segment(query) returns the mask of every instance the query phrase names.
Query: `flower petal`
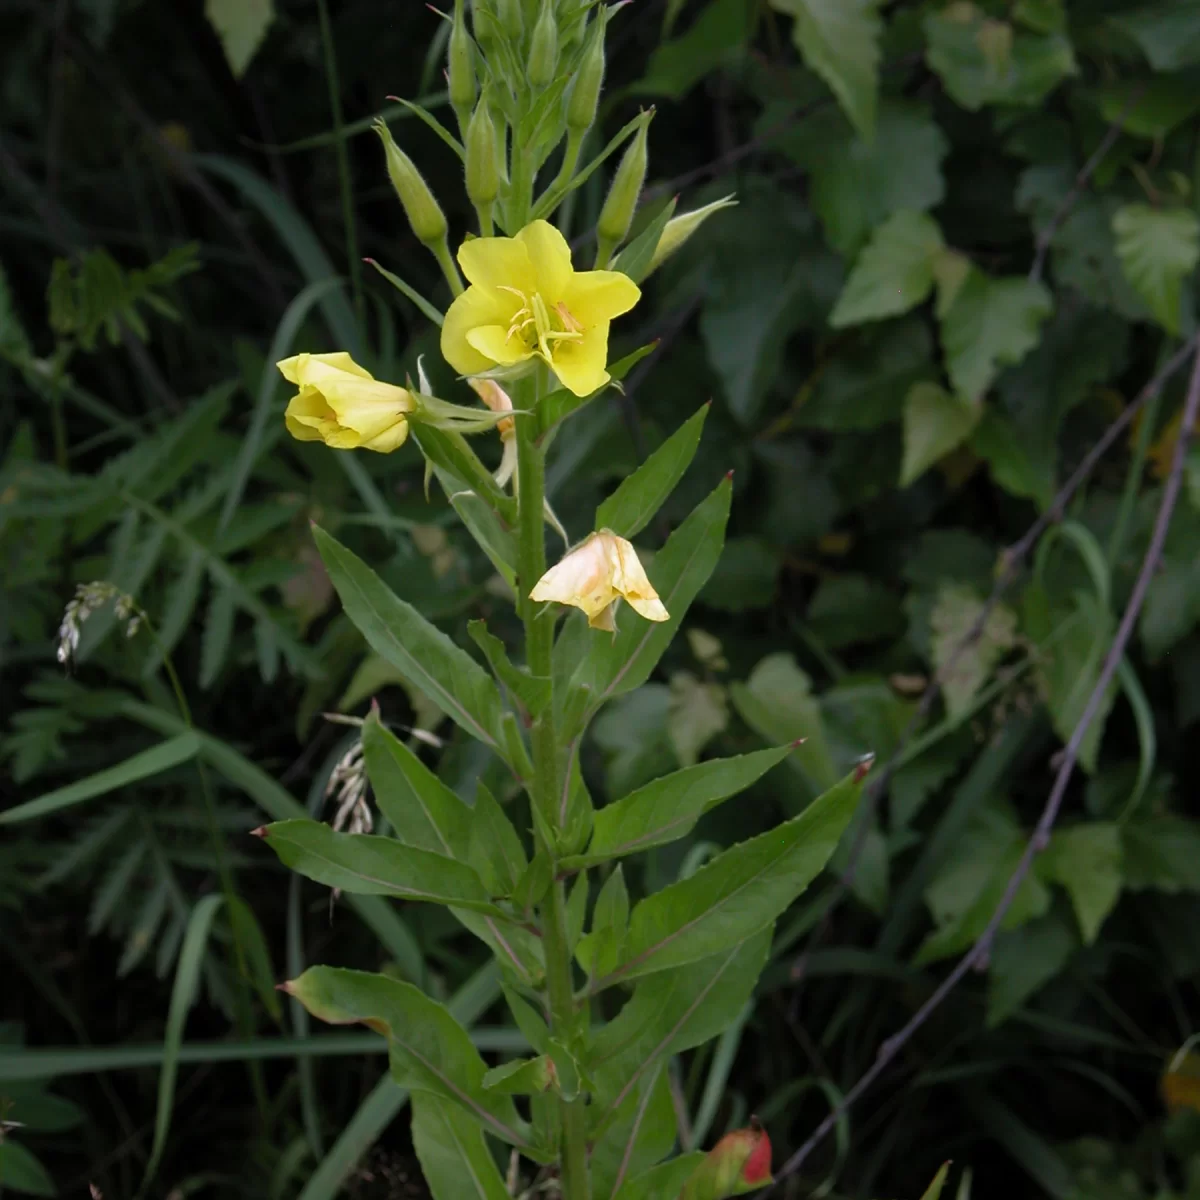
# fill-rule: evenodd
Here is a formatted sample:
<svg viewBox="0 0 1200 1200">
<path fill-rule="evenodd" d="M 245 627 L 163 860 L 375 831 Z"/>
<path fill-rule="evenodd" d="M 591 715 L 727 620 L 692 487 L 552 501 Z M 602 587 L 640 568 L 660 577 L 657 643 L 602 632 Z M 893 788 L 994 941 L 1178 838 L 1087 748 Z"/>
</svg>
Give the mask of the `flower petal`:
<svg viewBox="0 0 1200 1200">
<path fill-rule="evenodd" d="M 288 431 L 295 439 L 304 441 L 323 440 L 325 432 L 338 428 L 336 417 L 316 388 L 302 388 L 298 394 L 292 398 L 285 411 L 285 424 Z"/>
<path fill-rule="evenodd" d="M 532 353 L 521 338 L 516 336 L 509 337 L 507 327 L 497 324 L 478 326 L 467 331 L 466 340 L 471 347 L 487 360 L 488 367 L 495 364 L 510 365 L 530 359 Z"/>
<path fill-rule="evenodd" d="M 573 275 L 570 248 L 561 232 L 544 220 L 538 220 L 529 224 L 516 235 L 516 239 L 526 247 L 536 280 L 533 290 L 538 291 L 551 307 L 565 296 Z"/>
<path fill-rule="evenodd" d="M 510 287 L 526 293 L 535 290 L 535 274 L 526 245 L 519 236 L 515 238 L 501 237 L 481 237 L 465 241 L 458 250 L 457 259 L 470 284 L 488 288 Z"/>
<path fill-rule="evenodd" d="M 440 342 L 442 355 L 451 366 L 462 375 L 473 375 L 487 370 L 495 364 L 473 347 L 468 340 L 469 331 L 479 326 L 501 325 L 506 331 L 521 303 L 515 296 L 492 288 L 472 285 L 453 301 L 445 315 Z"/>
<path fill-rule="evenodd" d="M 388 453 L 400 447 L 406 441 L 408 434 L 408 422 L 404 419 L 400 419 L 392 424 L 389 428 L 371 439 L 362 442 L 362 448 L 383 453 Z"/>
<path fill-rule="evenodd" d="M 563 296 L 566 306 L 576 320 L 586 328 L 612 319 L 632 309 L 641 298 L 641 291 L 629 277 L 619 272 L 600 270 L 576 273 L 570 281 Z"/>
<path fill-rule="evenodd" d="M 600 536 L 611 538 L 611 554 L 613 562 L 612 585 L 635 610 L 647 620 L 658 622 L 669 621 L 669 614 L 649 580 L 633 546 L 625 539 L 610 533 L 602 532 Z"/>
<path fill-rule="evenodd" d="M 326 354 L 315 354 L 303 353 L 280 361 L 276 365 L 286 379 L 290 382 L 303 386 L 307 383 L 310 365 L 320 368 L 325 367 L 349 373 L 368 380 L 373 378 L 367 371 L 357 364 L 347 352 L 334 352 Z"/>
<path fill-rule="evenodd" d="M 578 397 L 587 396 L 609 381 L 610 376 L 606 370 L 609 323 L 605 321 L 586 329 L 581 339 L 558 341 L 554 347 L 552 367 L 562 385 Z"/>
<path fill-rule="evenodd" d="M 557 564 L 543 575 L 529 595 L 532 600 L 541 602 L 553 601 L 578 607 L 588 615 L 589 621 L 608 608 L 617 596 L 611 585 L 611 568 L 608 550 L 600 535 L 594 534 L 583 543 L 570 552 Z"/>
</svg>

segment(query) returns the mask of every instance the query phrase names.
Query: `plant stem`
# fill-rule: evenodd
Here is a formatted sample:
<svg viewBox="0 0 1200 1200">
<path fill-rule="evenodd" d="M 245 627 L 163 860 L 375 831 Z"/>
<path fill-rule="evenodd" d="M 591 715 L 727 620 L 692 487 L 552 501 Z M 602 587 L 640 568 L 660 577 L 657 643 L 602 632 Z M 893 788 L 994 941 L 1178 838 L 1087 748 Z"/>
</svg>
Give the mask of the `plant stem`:
<svg viewBox="0 0 1200 1200">
<path fill-rule="evenodd" d="M 520 611 L 525 624 L 527 665 L 534 676 L 551 676 L 555 616 L 527 597 L 545 570 L 544 525 L 544 454 L 538 438 L 536 409 L 540 389 L 535 381 L 523 383 L 520 407 L 531 410 L 531 415 L 517 417 L 518 461 L 518 582 Z M 567 932 L 563 883 L 556 880 L 550 889 L 541 914 L 552 1032 L 569 1041 L 576 1018 L 571 972 L 571 952 Z M 558 756 L 553 703 L 535 721 L 531 733 L 534 767 L 532 802 L 545 819 L 536 825 L 553 829 L 557 826 Z M 583 1101 L 572 1101 L 560 1100 L 562 1191 L 563 1200 L 589 1200 Z M 538 848 L 553 856 L 556 848 L 540 844 Z"/>
</svg>

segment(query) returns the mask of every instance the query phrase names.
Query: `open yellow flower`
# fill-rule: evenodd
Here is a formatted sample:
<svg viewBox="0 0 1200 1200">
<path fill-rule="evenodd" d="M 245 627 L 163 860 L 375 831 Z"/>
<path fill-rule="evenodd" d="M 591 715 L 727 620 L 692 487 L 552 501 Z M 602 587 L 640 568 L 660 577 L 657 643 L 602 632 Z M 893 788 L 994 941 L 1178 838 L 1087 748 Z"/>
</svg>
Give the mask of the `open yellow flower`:
<svg viewBox="0 0 1200 1200">
<path fill-rule="evenodd" d="M 464 242 L 456 255 L 470 286 L 451 303 L 442 327 L 441 350 L 448 363 L 464 376 L 478 375 L 499 367 L 514 367 L 538 356 L 552 368 L 562 385 L 577 396 L 586 396 L 608 382 L 607 361 L 610 320 L 630 310 L 640 298 L 640 290 L 625 274 L 609 271 L 574 271 L 567 243 L 560 232 L 545 221 L 536 220 L 512 237 L 481 237 Z"/>
<path fill-rule="evenodd" d="M 286 407 L 285 420 L 288 431 L 300 441 L 320 440 L 337 450 L 362 448 L 387 453 L 404 444 L 408 433 L 408 415 L 416 409 L 415 397 L 406 389 L 376 380 L 344 351 L 326 354 L 300 354 L 278 362 L 277 366 L 285 378 L 300 389 Z"/>
<path fill-rule="evenodd" d="M 615 603 L 621 599 L 626 600 L 635 611 L 648 620 L 656 622 L 668 621 L 669 614 L 648 579 L 631 543 L 608 530 L 602 530 L 591 535 L 542 576 L 530 594 L 533 601 L 552 601 L 578 607 L 586 614 L 590 627 L 611 631 L 615 628 L 613 618 Z"/>
</svg>

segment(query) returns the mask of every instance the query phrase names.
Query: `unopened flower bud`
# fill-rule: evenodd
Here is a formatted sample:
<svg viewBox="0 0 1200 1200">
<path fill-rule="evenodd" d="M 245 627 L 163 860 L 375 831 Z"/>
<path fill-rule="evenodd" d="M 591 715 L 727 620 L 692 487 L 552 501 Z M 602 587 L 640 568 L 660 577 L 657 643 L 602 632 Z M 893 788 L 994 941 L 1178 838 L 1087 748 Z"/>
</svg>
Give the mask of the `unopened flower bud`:
<svg viewBox="0 0 1200 1200">
<path fill-rule="evenodd" d="M 736 206 L 736 200 L 730 195 L 691 212 L 684 213 L 668 221 L 661 234 L 647 273 L 653 272 L 688 240 L 708 217 L 724 208 Z"/>
<path fill-rule="evenodd" d="M 467 125 L 465 139 L 465 171 L 466 191 L 471 203 L 477 207 L 486 207 L 495 201 L 499 188 L 499 176 L 497 167 L 496 134 L 485 96 L 477 106 Z"/>
<path fill-rule="evenodd" d="M 558 63 L 558 27 L 551 0 L 542 0 L 540 12 L 532 32 L 527 69 L 528 82 L 537 89 L 543 89 L 553 81 Z"/>
<path fill-rule="evenodd" d="M 501 28 L 511 41 L 515 44 L 521 36 L 524 25 L 521 0 L 495 0 L 495 13 Z"/>
<path fill-rule="evenodd" d="M 448 97 L 463 130 L 474 106 L 477 92 L 474 59 L 474 48 L 466 25 L 463 0 L 456 0 L 448 48 L 447 63 Z"/>
<path fill-rule="evenodd" d="M 566 118 L 568 129 L 579 136 L 593 125 L 595 119 L 605 71 L 604 39 L 605 35 L 606 7 L 601 4 L 591 25 L 567 103 Z"/>
<path fill-rule="evenodd" d="M 602 262 L 598 260 L 598 266 L 606 266 L 611 253 L 628 235 L 646 174 L 648 158 L 647 145 L 649 119 L 642 123 L 621 159 L 597 223 L 597 239 Z"/>
<path fill-rule="evenodd" d="M 735 1131 L 722 1138 L 706 1157 L 686 1183 L 678 1200 L 719 1200 L 744 1194 L 770 1184 L 771 1146 L 766 1132 L 755 1121 L 750 1128 Z"/>
<path fill-rule="evenodd" d="M 386 125 L 381 121 L 376 121 L 374 128 L 384 145 L 389 176 L 401 202 L 413 232 L 422 243 L 432 247 L 444 241 L 448 231 L 447 221 L 436 199 L 411 159 L 397 146 Z"/>
</svg>

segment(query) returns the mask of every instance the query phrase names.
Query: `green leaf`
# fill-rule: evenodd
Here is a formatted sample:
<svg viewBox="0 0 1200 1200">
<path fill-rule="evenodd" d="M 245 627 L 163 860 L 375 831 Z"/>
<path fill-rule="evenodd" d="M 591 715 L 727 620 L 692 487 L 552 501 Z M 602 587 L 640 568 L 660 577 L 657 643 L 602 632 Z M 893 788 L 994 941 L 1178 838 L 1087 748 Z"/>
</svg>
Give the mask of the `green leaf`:
<svg viewBox="0 0 1200 1200">
<path fill-rule="evenodd" d="M 806 621 L 809 629 L 828 650 L 836 650 L 863 643 L 880 641 L 897 637 L 903 632 L 906 622 L 897 593 L 880 579 L 857 573 L 829 575 L 822 579 L 808 606 Z"/>
<path fill-rule="evenodd" d="M 218 36 L 231 70 L 236 78 L 242 76 L 259 48 L 274 17 L 274 0 L 205 0 L 205 15 Z"/>
<path fill-rule="evenodd" d="M 920 381 L 910 389 L 905 400 L 904 419 L 904 455 L 900 478 L 900 487 L 907 487 L 917 480 L 926 470 L 967 439 L 982 415 L 982 406 L 966 402 L 933 383 Z"/>
<path fill-rule="evenodd" d="M 0 1185 L 19 1193 L 40 1196 L 54 1196 L 58 1194 L 52 1179 L 40 1161 L 30 1150 L 6 1136 L 0 1143 Z"/>
<path fill-rule="evenodd" d="M 1052 911 L 1018 929 L 999 933 L 992 949 L 989 967 L 988 987 L 987 1026 L 993 1029 L 1016 1012 L 1023 1004 L 1061 972 L 1079 945 L 1067 916 Z"/>
<path fill-rule="evenodd" d="M 1123 133 L 1155 141 L 1163 139 L 1191 118 L 1200 108 L 1200 97 L 1197 93 L 1194 74 L 1189 72 L 1172 75 L 1160 75 L 1145 79 L 1119 79 L 1095 88 L 1095 96 L 1101 118 L 1108 123 L 1121 123 Z"/>
<path fill-rule="evenodd" d="M 610 268 L 626 275 L 636 283 L 641 283 L 649 273 L 664 229 L 673 216 L 678 197 L 672 197 L 629 244 L 618 254 Z"/>
<path fill-rule="evenodd" d="M 596 1033 L 586 1066 L 597 1088 L 594 1128 L 602 1128 L 614 1117 L 631 1092 L 661 1061 L 719 1037 L 738 1017 L 753 992 L 768 955 L 773 931 L 770 926 L 717 955 L 652 975 L 639 982 L 616 1017 Z"/>
<path fill-rule="evenodd" d="M 619 1109 L 612 1114 L 598 1136 L 589 1131 L 592 1148 L 589 1160 L 590 1176 L 596 1195 L 611 1196 L 615 1188 L 628 1174 L 642 1172 L 668 1155 L 678 1138 L 677 1120 L 665 1066 L 660 1062 L 630 1089 Z"/>
<path fill-rule="evenodd" d="M 635 95 L 662 95 L 675 100 L 681 99 L 693 86 L 743 50 L 754 26 L 754 10 L 742 0 L 711 0 L 682 36 L 659 44 L 651 54 L 644 77 L 629 89 Z"/>
<path fill-rule="evenodd" d="M 338 833 L 325 825 L 308 819 L 272 823 L 260 832 L 284 864 L 316 882 L 355 894 L 378 895 L 443 904 L 500 917 L 504 916 L 492 903 L 479 875 L 469 867 L 446 856 L 407 846 L 393 839 L 370 835 Z"/>
<path fill-rule="evenodd" d="M 942 340 L 949 376 L 956 393 L 966 400 L 979 401 L 994 381 L 1002 365 L 1016 365 L 1037 345 L 1041 323 L 1053 310 L 1051 294 L 1042 284 L 1022 277 L 993 279 L 973 267 L 944 311 L 939 307 Z"/>
<path fill-rule="evenodd" d="M 1115 824 L 1106 822 L 1089 822 L 1064 829 L 1055 830 L 1039 862 L 1039 872 L 1046 879 L 1061 884 L 1069 894 L 1085 945 L 1093 944 L 1105 920 L 1117 903 L 1123 884 L 1121 828 Z"/>
<path fill-rule="evenodd" d="M 602 987 L 698 960 L 743 942 L 776 919 L 804 890 L 827 863 L 858 805 L 864 772 L 859 768 L 813 802 L 799 817 L 726 851 L 688 878 L 674 884 L 640 902 L 633 910 L 620 964 L 596 986 Z"/>
<path fill-rule="evenodd" d="M 772 743 L 801 742 L 787 760 L 806 782 L 809 796 L 815 796 L 833 786 L 839 777 L 819 703 L 813 695 L 811 681 L 788 653 L 778 653 L 767 656 L 758 663 L 745 683 L 733 683 L 730 693 L 736 709 L 749 726 L 765 740 Z"/>
<path fill-rule="evenodd" d="M 194 758 L 200 750 L 200 737 L 190 730 L 179 734 L 131 757 L 118 765 L 95 773 L 83 779 L 30 800 L 0 813 L 0 826 L 14 824 L 44 816 L 125 787 L 173 768 Z"/>
<path fill-rule="evenodd" d="M 1002 605 L 994 606 L 978 638 L 968 646 L 962 644 L 982 611 L 983 602 L 971 587 L 959 584 L 944 584 L 938 591 L 930 617 L 931 633 L 931 657 L 940 681 L 947 712 L 952 719 L 961 720 L 971 712 L 974 697 L 987 681 L 998 662 L 1016 643 L 1016 619 L 1011 610 Z"/>
<path fill-rule="evenodd" d="M 628 925 L 629 899 L 624 877 L 622 864 L 618 864 L 603 885 L 596 901 L 591 932 L 588 936 L 580 940 L 576 948 L 577 959 L 593 980 L 611 972 L 616 966 Z"/>
<path fill-rule="evenodd" d="M 706 1156 L 701 1152 L 693 1152 L 673 1159 L 627 1179 L 613 1195 L 612 1200 L 659 1200 L 663 1197 L 676 1197 Z"/>
<path fill-rule="evenodd" d="M 842 108 L 862 137 L 869 139 L 874 136 L 880 58 L 879 41 L 884 27 L 878 14 L 879 0 L 772 0 L 772 6 L 795 17 L 793 39 L 809 67 L 824 79 L 836 96 Z"/>
<path fill-rule="evenodd" d="M 949 142 L 925 106 L 901 101 L 885 101 L 880 107 L 875 138 L 868 140 L 853 133 L 839 113 L 814 113 L 777 138 L 780 149 L 810 173 L 810 201 L 824 227 L 830 243 L 841 255 L 854 258 L 877 226 L 900 210 L 927 211 L 941 203 L 945 190 L 941 164 L 949 149 Z"/>
<path fill-rule="evenodd" d="M 632 538 L 649 523 L 683 476 L 695 456 L 709 409 L 707 404 L 701 408 L 645 460 L 596 510 L 594 529 L 608 529 L 624 538 Z"/>
<path fill-rule="evenodd" d="M 550 1057 L 543 1055 L 533 1059 L 516 1059 L 488 1071 L 483 1080 L 483 1089 L 506 1095 L 536 1095 L 546 1091 L 550 1088 L 554 1078 L 554 1070 Z"/>
<path fill-rule="evenodd" d="M 1118 257 L 1126 277 L 1160 323 L 1171 333 L 1179 334 L 1181 326 L 1181 302 L 1183 282 L 1194 270 L 1200 258 L 1200 217 L 1190 209 L 1161 209 L 1142 204 L 1129 204 L 1118 210 L 1111 219 Z"/>
<path fill-rule="evenodd" d="M 550 704 L 552 687 L 550 678 L 532 676 L 527 670 L 518 668 L 511 663 L 502 641 L 489 632 L 484 621 L 476 620 L 468 622 L 468 633 L 483 652 L 497 678 L 532 716 L 538 716 Z"/>
<path fill-rule="evenodd" d="M 1156 71 L 1170 71 L 1200 63 L 1200 12 L 1191 0 L 1164 0 L 1164 2 L 1138 5 L 1126 13 L 1111 16 L 1108 22 L 1136 41 Z"/>
<path fill-rule="evenodd" d="M 436 701 L 451 718 L 473 736 L 500 753 L 504 741 L 500 732 L 501 711 L 499 693 L 485 669 L 405 602 L 397 597 L 364 562 L 316 525 L 313 530 L 319 552 L 346 611 L 372 648 Z"/>
<path fill-rule="evenodd" d="M 1200 890 L 1200 874 L 1195 871 L 1195 863 L 1200 860 L 1200 824 L 1174 815 L 1163 815 L 1132 821 L 1122 827 L 1123 861 L 1125 886 L 1131 890 L 1152 889 L 1170 894 Z"/>
<path fill-rule="evenodd" d="M 488 1133 L 522 1149 L 531 1148 L 526 1131 L 509 1098 L 486 1091 L 482 1085 L 487 1068 L 466 1031 L 448 1010 L 412 986 L 377 974 L 328 967 L 312 967 L 283 988 L 316 1018 L 334 1024 L 363 1023 L 388 1038 L 392 1077 L 397 1084 L 415 1091 L 429 1092 L 458 1106 Z"/>
<path fill-rule="evenodd" d="M 548 433 L 563 420 L 572 415 L 603 393 L 612 383 L 607 383 L 585 397 L 579 397 L 564 388 L 559 388 L 541 399 L 538 404 L 539 423 L 543 434 Z M 612 380 L 621 381 L 637 363 L 655 351 L 659 343 L 655 341 L 639 348 L 615 362 L 609 362 L 607 369 Z"/>
<path fill-rule="evenodd" d="M 692 601 L 708 579 L 720 554 L 731 501 L 732 484 L 727 476 L 675 531 L 647 567 L 647 575 L 671 616 L 667 622 L 648 623 L 631 612 L 622 612 L 616 636 L 599 631 L 588 631 L 590 646 L 572 681 L 575 686 L 586 685 L 592 689 L 593 712 L 606 701 L 643 685 L 674 637 Z"/>
<path fill-rule="evenodd" d="M 701 681 L 688 671 L 680 671 L 673 674 L 670 681 L 671 699 L 667 720 L 667 732 L 680 764 L 686 767 L 697 763 L 701 752 L 711 739 L 728 728 L 729 716 L 726 688 L 716 681 Z"/>
<path fill-rule="evenodd" d="M 930 1185 L 922 1195 L 921 1200 L 940 1200 L 941 1193 L 947 1180 L 951 1163 L 947 1162 L 942 1164 Z"/>
<path fill-rule="evenodd" d="M 604 862 L 666 844 L 688 834 L 702 815 L 717 805 L 747 788 L 786 757 L 794 747 L 786 745 L 745 755 L 711 761 L 686 768 L 656 780 L 598 811 L 595 815 L 593 833 L 586 855 L 559 863 L 565 869 L 594 866 Z"/>
<path fill-rule="evenodd" d="M 933 290 L 935 258 L 944 245 L 938 224 L 925 213 L 902 209 L 877 228 L 860 254 L 830 317 L 830 326 L 840 328 L 902 314 L 924 301 Z"/>
<path fill-rule="evenodd" d="M 412 1127 L 413 1146 L 421 1165 L 422 1175 L 435 1200 L 509 1200 L 509 1193 L 489 1150 L 478 1122 L 454 1104 L 431 1092 L 415 1091 L 411 1098 L 413 1114 Z"/>
<path fill-rule="evenodd" d="M 1065 78 L 1078 72 L 1070 40 L 1063 34 L 1040 35 L 1013 30 L 1009 24 L 989 17 L 973 4 L 956 4 L 928 15 L 924 21 L 928 64 L 940 77 L 948 93 L 961 106 L 973 112 L 988 104 L 1031 106 L 1039 105 Z"/>
</svg>

